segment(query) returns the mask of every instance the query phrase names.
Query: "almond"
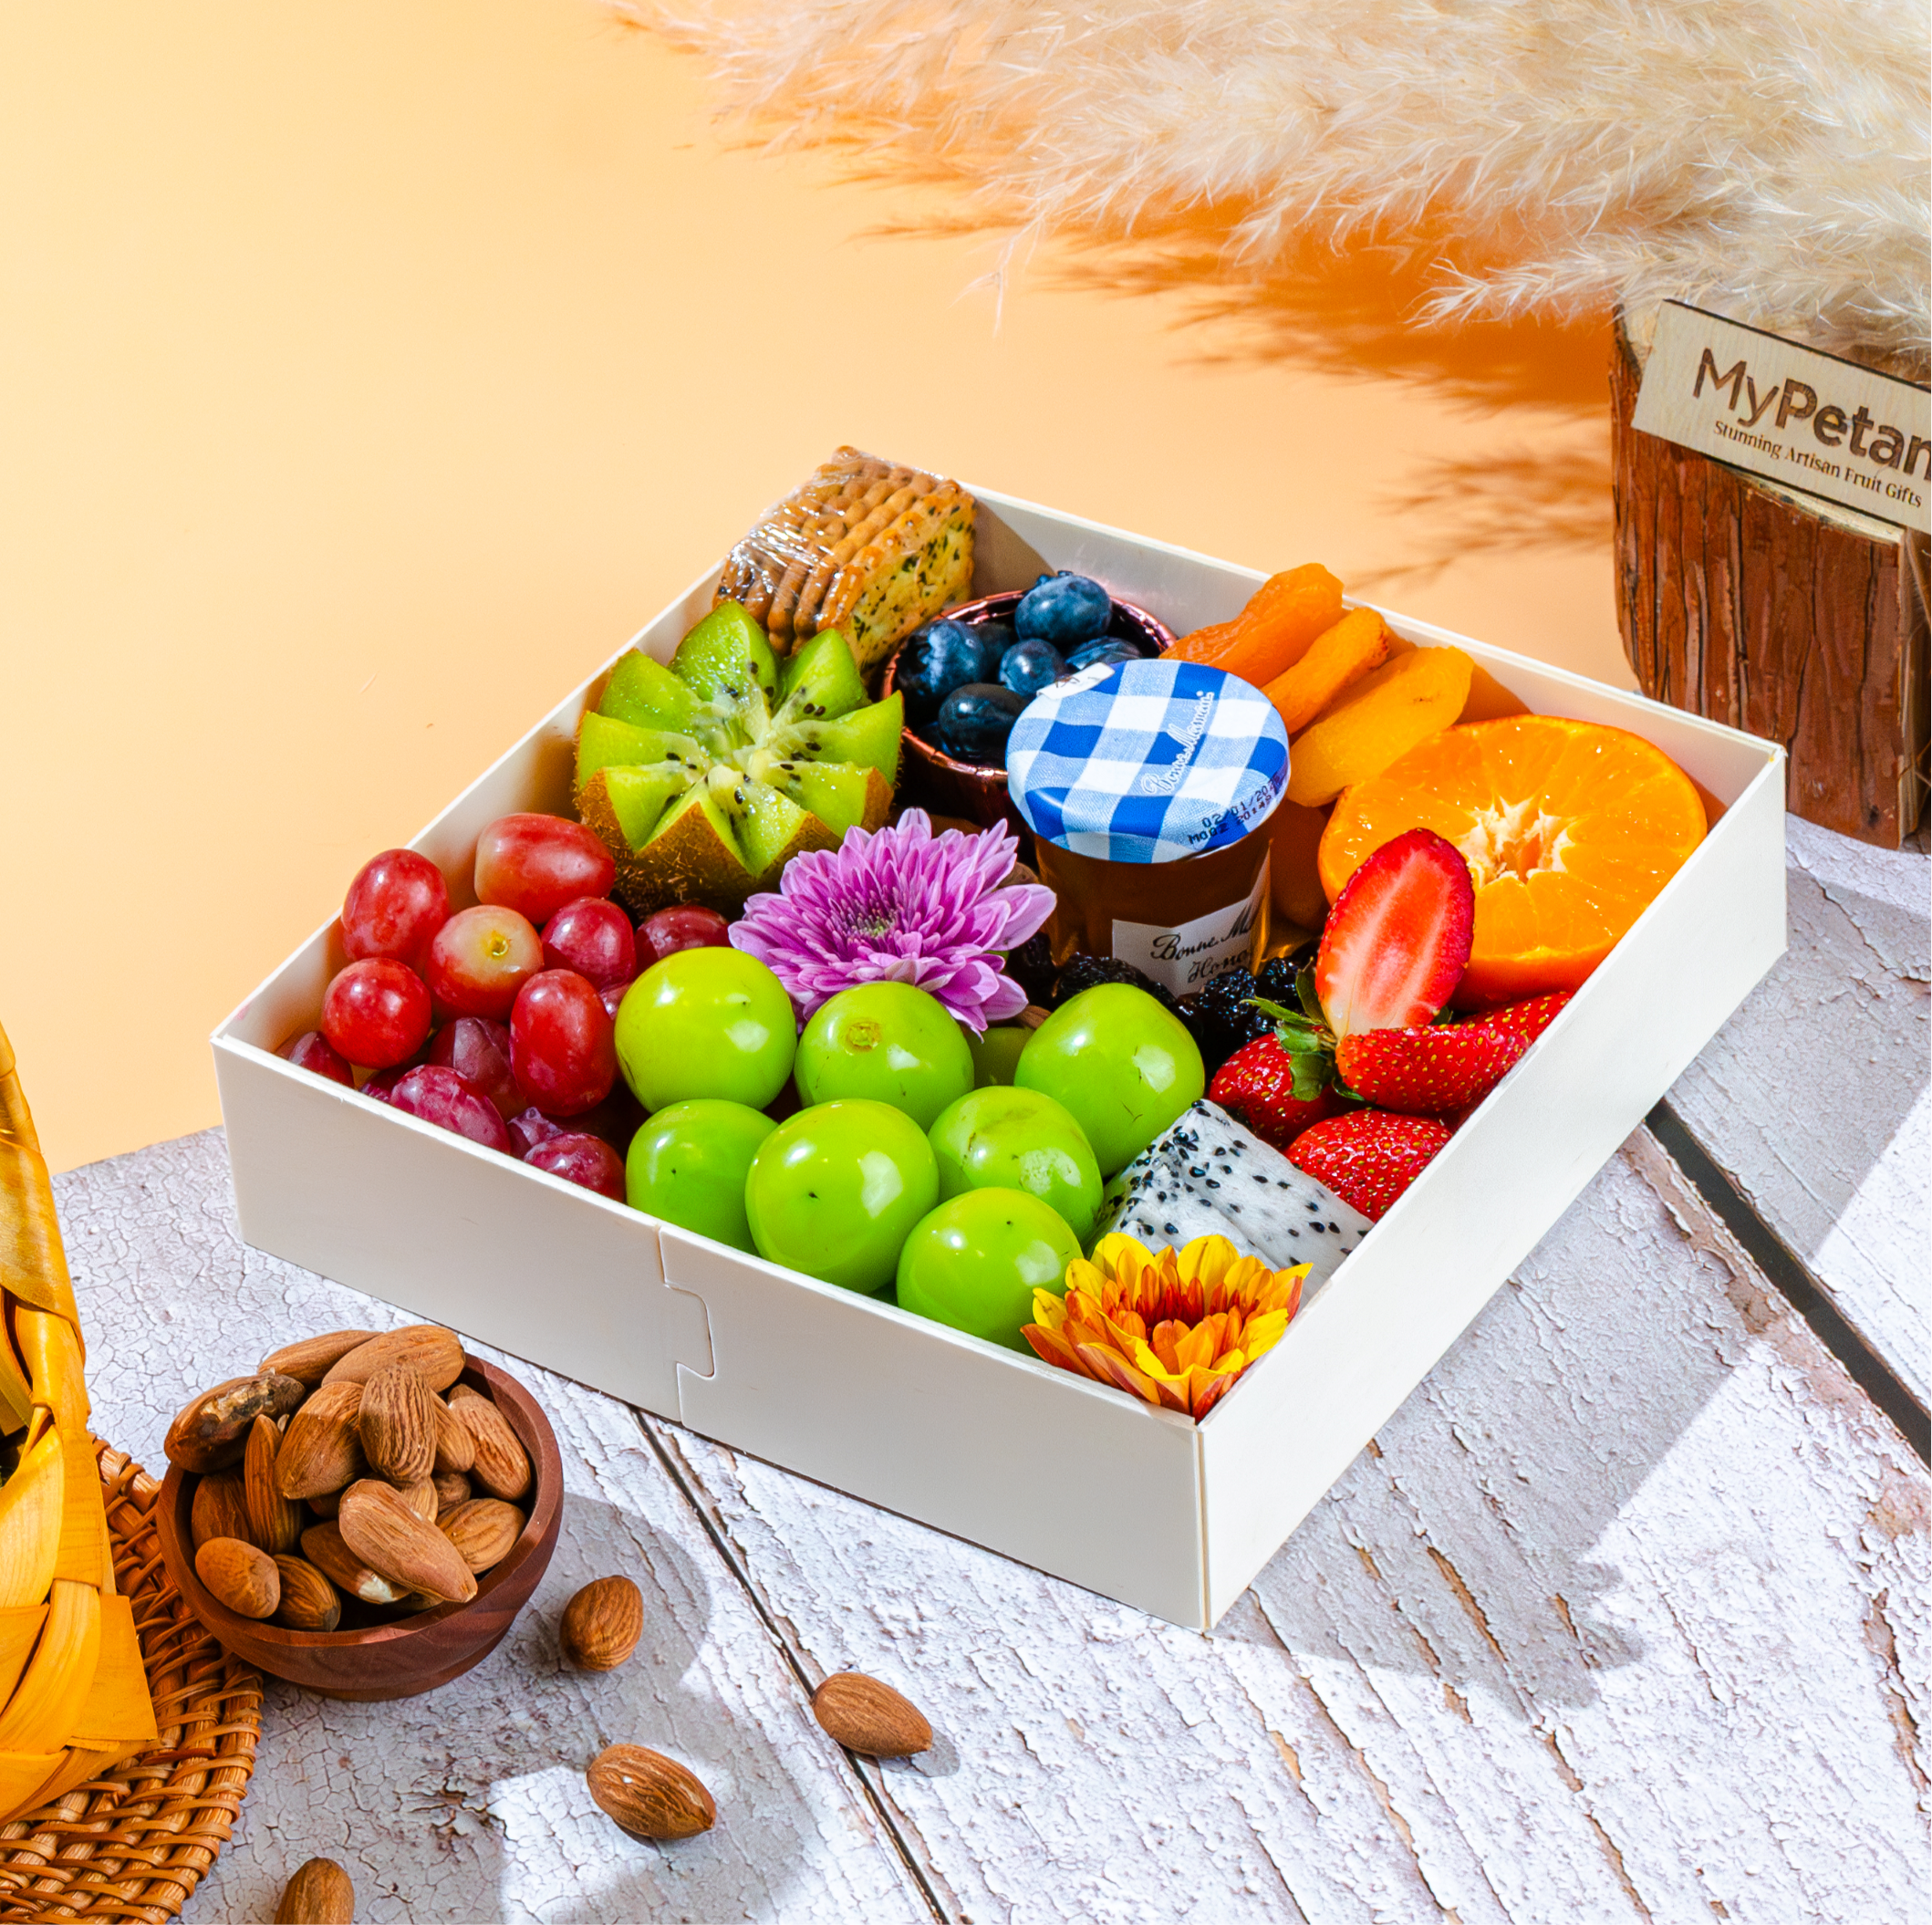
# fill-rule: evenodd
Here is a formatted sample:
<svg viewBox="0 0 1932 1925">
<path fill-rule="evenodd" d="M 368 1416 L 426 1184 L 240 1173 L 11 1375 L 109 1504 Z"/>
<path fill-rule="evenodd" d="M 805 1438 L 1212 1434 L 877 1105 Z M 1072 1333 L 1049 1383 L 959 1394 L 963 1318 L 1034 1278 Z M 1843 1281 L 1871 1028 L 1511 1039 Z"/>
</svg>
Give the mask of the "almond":
<svg viewBox="0 0 1932 1925">
<path fill-rule="evenodd" d="M 933 1736 L 929 1721 L 909 1701 L 890 1687 L 860 1672 L 844 1672 L 828 1677 L 813 1694 L 813 1710 L 823 1729 L 847 1749 L 877 1757 L 899 1758 L 930 1749 Z"/>
<path fill-rule="evenodd" d="M 306 1394 L 306 1388 L 294 1379 L 270 1373 L 227 1380 L 191 1400 L 172 1420 L 164 1441 L 164 1452 L 170 1462 L 186 1472 L 203 1474 L 239 1462 L 244 1455 L 247 1435 L 256 1415 L 265 1413 L 273 1417 L 296 1409 Z"/>
<path fill-rule="evenodd" d="M 256 1416 L 246 1443 L 243 1471 L 244 1500 L 249 1522 L 249 1539 L 273 1556 L 291 1552 L 298 1542 L 302 1521 L 299 1504 L 283 1495 L 275 1481 L 275 1471 L 282 1438 L 274 1420 L 265 1414 Z"/>
<path fill-rule="evenodd" d="M 376 1479 L 364 1479 L 346 1491 L 337 1522 L 345 1545 L 369 1567 L 405 1590 L 419 1591 L 435 1601 L 463 1603 L 475 1597 L 475 1578 L 448 1537 L 415 1514 L 394 1488 Z"/>
<path fill-rule="evenodd" d="M 306 1507 L 316 1517 L 326 1520 L 333 1520 L 338 1513 L 342 1492 L 338 1490 L 327 1493 L 313 1494 L 305 1501 Z"/>
<path fill-rule="evenodd" d="M 379 1335 L 341 1356 L 325 1373 L 322 1383 L 364 1382 L 380 1370 L 398 1365 L 410 1368 L 425 1379 L 432 1390 L 442 1391 L 455 1382 L 465 1364 L 461 1343 L 452 1331 L 434 1325 L 415 1325 Z"/>
<path fill-rule="evenodd" d="M 352 1925 L 354 1911 L 354 1889 L 348 1873 L 335 1861 L 317 1857 L 300 1867 L 285 1889 L 275 1917 L 275 1925 Z"/>
<path fill-rule="evenodd" d="M 410 1367 L 392 1365 L 373 1372 L 365 1382 L 357 1422 L 363 1453 L 371 1470 L 400 1487 L 429 1478 L 434 1463 L 437 1431 L 434 1408 L 439 1401 L 424 1379 Z"/>
<path fill-rule="evenodd" d="M 715 1803 L 701 1781 L 684 1766 L 660 1753 L 640 1746 L 619 1744 L 608 1747 L 591 1764 L 586 1777 L 594 1802 L 627 1833 L 649 1839 L 676 1839 L 694 1836 L 711 1828 L 716 1819 Z"/>
<path fill-rule="evenodd" d="M 468 1472 L 473 1465 L 475 1453 L 474 1441 L 470 1432 L 448 1404 L 438 1398 L 434 1413 L 436 1423 L 436 1440 L 433 1469 L 437 1475 Z"/>
<path fill-rule="evenodd" d="M 307 1632 L 327 1632 L 336 1630 L 341 1616 L 341 1598 L 330 1578 L 313 1564 L 298 1556 L 281 1555 L 274 1559 L 280 1579 L 280 1597 L 275 1621 L 288 1628 Z"/>
<path fill-rule="evenodd" d="M 514 1502 L 528 1495 L 533 1479 L 529 1456 L 509 1423 L 492 1400 L 475 1395 L 453 1400 L 451 1407 L 470 1433 L 475 1447 L 475 1459 L 470 1472 L 473 1484 L 494 1497 Z"/>
<path fill-rule="evenodd" d="M 576 1668 L 596 1671 L 613 1670 L 632 1656 L 644 1627 L 642 1598 L 638 1586 L 627 1576 L 616 1576 L 600 1578 L 581 1588 L 566 1605 L 560 1628 L 560 1642 L 566 1660 Z"/>
<path fill-rule="evenodd" d="M 207 1590 L 220 1602 L 239 1615 L 253 1619 L 266 1618 L 276 1609 L 280 1599 L 280 1578 L 274 1558 L 255 1546 L 235 1538 L 211 1538 L 194 1553 L 195 1573 Z"/>
<path fill-rule="evenodd" d="M 195 1550 L 210 1539 L 226 1537 L 253 1542 L 253 1529 L 246 1506 L 244 1472 L 237 1468 L 210 1473 L 198 1479 L 191 1501 L 191 1537 Z"/>
<path fill-rule="evenodd" d="M 441 1507 L 434 1483 L 431 1479 L 424 1478 L 408 1485 L 399 1487 L 399 1493 L 410 1510 L 426 1524 L 437 1524 Z"/>
<path fill-rule="evenodd" d="M 370 1340 L 377 1333 L 365 1330 L 340 1330 L 311 1337 L 283 1348 L 264 1359 L 260 1368 L 263 1372 L 273 1371 L 294 1378 L 313 1389 L 321 1382 L 327 1371 L 348 1352 Z"/>
<path fill-rule="evenodd" d="M 438 1501 L 439 1517 L 470 1499 L 473 1493 L 470 1480 L 466 1475 L 456 1472 L 439 1472 L 432 1480 Z"/>
<path fill-rule="evenodd" d="M 371 1605 L 391 1605 L 399 1602 L 410 1594 L 410 1587 L 393 1585 L 350 1552 L 342 1536 L 338 1521 L 329 1521 L 311 1526 L 302 1534 L 302 1555 L 344 1590 Z"/>
<path fill-rule="evenodd" d="M 357 1422 L 363 1394 L 360 1381 L 323 1385 L 310 1394 L 292 1418 L 277 1457 L 276 1484 L 284 1495 L 294 1499 L 307 1498 L 342 1489 L 362 1475 L 366 1467 Z"/>
<path fill-rule="evenodd" d="M 492 1568 L 505 1557 L 524 1531 L 525 1514 L 515 1506 L 499 1500 L 484 1498 L 462 1502 L 436 1519 L 437 1526 L 452 1543 L 471 1572 L 480 1574 Z"/>
</svg>

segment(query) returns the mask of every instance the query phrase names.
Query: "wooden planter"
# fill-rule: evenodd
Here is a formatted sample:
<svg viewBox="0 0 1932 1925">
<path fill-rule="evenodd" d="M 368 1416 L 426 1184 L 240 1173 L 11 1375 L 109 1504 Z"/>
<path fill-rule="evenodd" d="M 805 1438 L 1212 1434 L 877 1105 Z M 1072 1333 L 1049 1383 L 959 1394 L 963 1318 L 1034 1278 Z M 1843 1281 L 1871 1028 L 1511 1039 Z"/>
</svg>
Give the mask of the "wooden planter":
<svg viewBox="0 0 1932 1925">
<path fill-rule="evenodd" d="M 1917 827 L 1926 795 L 1927 641 L 1926 540 L 1844 507 L 1801 495 L 1631 427 L 1641 374 L 1637 356 L 1621 316 L 1613 328 L 1611 385 L 1618 618 L 1626 655 L 1644 692 L 1656 699 L 1781 743 L 1790 755 L 1787 806 L 1797 815 L 1871 844 L 1895 848 Z"/>
</svg>

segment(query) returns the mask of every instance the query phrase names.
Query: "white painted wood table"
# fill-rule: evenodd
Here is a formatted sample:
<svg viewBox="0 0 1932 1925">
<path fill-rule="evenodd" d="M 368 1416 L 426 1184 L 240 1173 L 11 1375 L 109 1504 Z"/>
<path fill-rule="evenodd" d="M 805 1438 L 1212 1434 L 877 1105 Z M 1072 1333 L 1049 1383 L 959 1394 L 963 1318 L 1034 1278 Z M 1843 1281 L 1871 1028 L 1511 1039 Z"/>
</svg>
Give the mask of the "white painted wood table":
<svg viewBox="0 0 1932 1925">
<path fill-rule="evenodd" d="M 570 1493 L 556 1562 L 514 1633 L 475 1672 L 428 1698 L 379 1707 L 332 1703 L 269 1680 L 257 1770 L 235 1839 L 190 1908 L 190 1920 L 267 1920 L 288 1872 L 317 1853 L 350 1868 L 363 1920 L 1187 1921 L 1748 1921 L 1901 1925 L 1927 1916 L 1928 1496 L 1923 1439 L 1927 1381 L 1927 861 L 1883 856 L 1792 825 L 1792 952 L 1320 1505 L 1211 1637 L 1182 1631 L 756 1462 L 543 1371 L 516 1365 L 553 1416 Z M 75 1171 L 57 1184 L 88 1333 L 97 1429 L 157 1468 L 165 1422 L 188 1394 L 299 1333 L 406 1318 L 238 1243 L 219 1131 Z M 626 1839 L 590 1804 L 583 1767 L 612 1741 L 641 1742 L 687 1761 L 717 1795 L 716 1829 L 670 1848 Z M 930 1713 L 939 1738 L 926 1759 L 882 1766 L 845 1754 L 812 1721 L 808 1687 L 846 1667 L 887 1678 Z M 556 1622 L 579 1584 L 618 1570 L 643 1587 L 647 1631 L 627 1668 L 593 1678 L 561 1666 Z"/>
</svg>

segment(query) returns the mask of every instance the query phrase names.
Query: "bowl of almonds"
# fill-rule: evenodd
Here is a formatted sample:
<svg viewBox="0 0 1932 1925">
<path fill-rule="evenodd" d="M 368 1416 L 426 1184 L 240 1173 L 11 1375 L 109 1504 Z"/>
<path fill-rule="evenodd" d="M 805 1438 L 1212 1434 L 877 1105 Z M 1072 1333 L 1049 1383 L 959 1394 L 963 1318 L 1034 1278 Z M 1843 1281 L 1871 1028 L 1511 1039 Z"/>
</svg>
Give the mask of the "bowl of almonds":
<svg viewBox="0 0 1932 1925">
<path fill-rule="evenodd" d="M 170 1462 L 156 1515 L 167 1569 L 196 1616 L 223 1645 L 257 1668 L 330 1697 L 367 1701 L 416 1695 L 461 1676 L 495 1648 L 548 1567 L 561 1523 L 562 1468 L 553 1432 L 536 1400 L 509 1375 L 466 1355 L 453 1332 L 423 1324 L 384 1333 L 345 1329 L 276 1350 L 251 1376 L 227 1380 L 191 1400 L 171 1424 L 164 1448 Z"/>
</svg>

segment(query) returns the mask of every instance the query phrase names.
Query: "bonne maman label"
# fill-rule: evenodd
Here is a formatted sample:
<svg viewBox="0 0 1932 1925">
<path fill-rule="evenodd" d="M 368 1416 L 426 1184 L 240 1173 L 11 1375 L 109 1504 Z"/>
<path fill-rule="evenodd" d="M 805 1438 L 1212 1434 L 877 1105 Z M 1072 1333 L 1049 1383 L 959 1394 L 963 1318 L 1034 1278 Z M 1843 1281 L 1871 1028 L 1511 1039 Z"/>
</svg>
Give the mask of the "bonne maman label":
<svg viewBox="0 0 1932 1925">
<path fill-rule="evenodd" d="M 1644 373 L 1633 426 L 1794 490 L 1823 497 L 1905 527 L 1932 533 L 1932 395 L 1927 389 L 1672 301 L 1660 309 L 1655 343 Z"/>
</svg>

